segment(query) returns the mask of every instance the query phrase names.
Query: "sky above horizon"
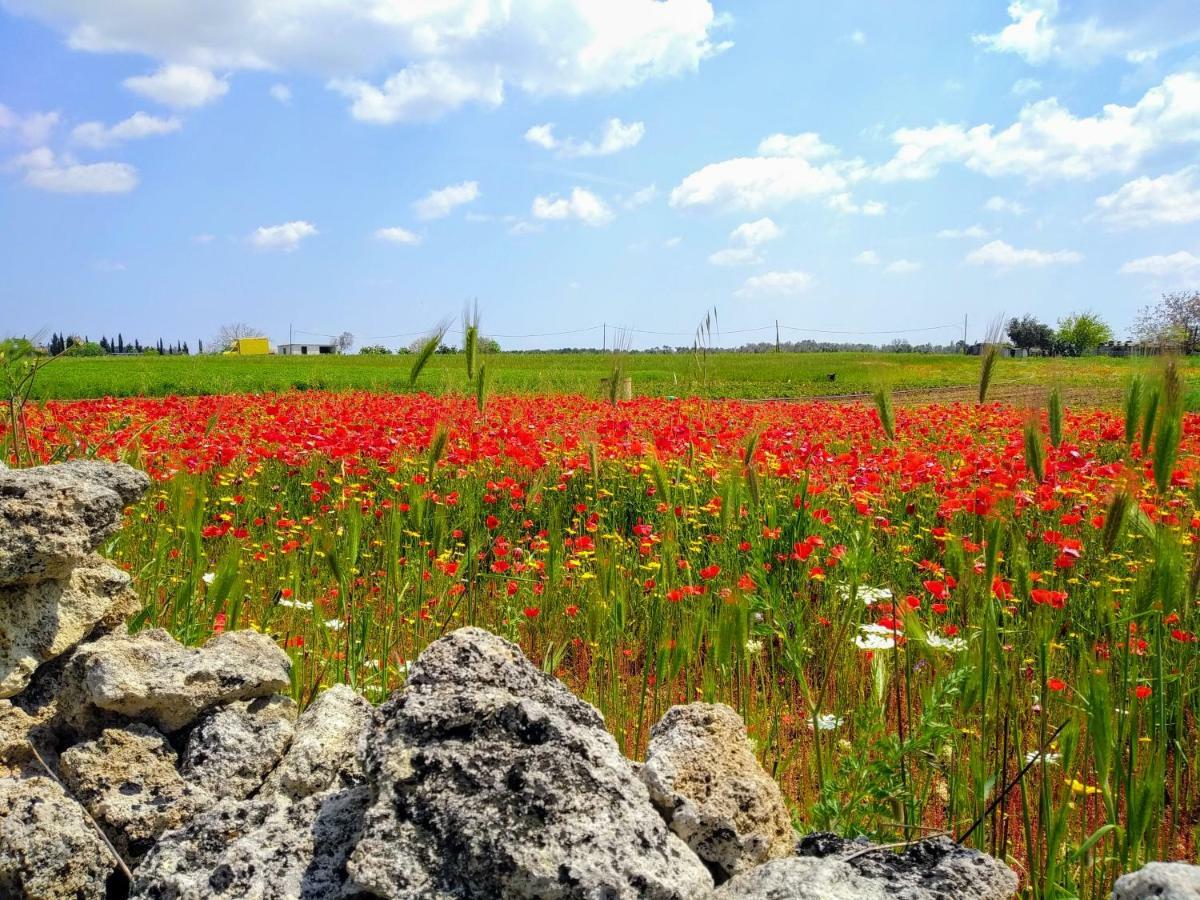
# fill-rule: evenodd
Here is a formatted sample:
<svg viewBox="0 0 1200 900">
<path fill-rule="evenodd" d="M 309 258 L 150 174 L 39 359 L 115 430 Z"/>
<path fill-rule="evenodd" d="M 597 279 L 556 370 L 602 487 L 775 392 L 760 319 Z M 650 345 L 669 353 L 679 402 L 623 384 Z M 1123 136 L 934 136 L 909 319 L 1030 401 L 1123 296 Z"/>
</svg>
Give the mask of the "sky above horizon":
<svg viewBox="0 0 1200 900">
<path fill-rule="evenodd" d="M 659 0 L 160 0 L 0 0 L 0 243 L 4 248 L 0 335 L 51 332 L 207 342 L 225 322 L 247 321 L 278 343 L 352 331 L 359 344 L 400 345 L 477 299 L 485 331 L 509 348 L 600 346 L 600 325 L 632 327 L 631 346 L 686 345 L 708 309 L 717 309 L 722 345 L 773 339 L 776 320 L 786 340 L 954 342 L 963 331 L 977 341 L 996 317 L 1032 313 L 1051 323 L 1072 311 L 1095 310 L 1124 338 L 1138 309 L 1168 290 L 1200 287 L 1200 4 L 1192 0 L 855 3 Z"/>
</svg>

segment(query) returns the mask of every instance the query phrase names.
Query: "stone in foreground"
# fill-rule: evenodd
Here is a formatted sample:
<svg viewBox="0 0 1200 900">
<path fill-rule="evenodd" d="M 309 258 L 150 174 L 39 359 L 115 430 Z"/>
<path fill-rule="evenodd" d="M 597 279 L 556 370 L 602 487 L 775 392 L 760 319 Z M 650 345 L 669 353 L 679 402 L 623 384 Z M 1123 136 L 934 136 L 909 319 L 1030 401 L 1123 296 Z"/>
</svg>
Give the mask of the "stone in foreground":
<svg viewBox="0 0 1200 900">
<path fill-rule="evenodd" d="M 1124 875 L 1116 881 L 1111 900 L 1200 900 L 1200 866 L 1179 862 L 1151 862 L 1135 872 Z"/>
<path fill-rule="evenodd" d="M 135 860 L 144 854 L 164 831 L 180 826 L 215 801 L 207 792 L 185 782 L 175 768 L 176 754 L 164 736 L 149 726 L 136 723 L 123 729 L 106 729 L 99 738 L 70 748 L 61 755 L 59 767 L 61 777 L 68 788 L 104 830 L 118 850 L 128 860 Z"/>
<path fill-rule="evenodd" d="M 933 838 L 916 843 L 900 854 L 883 848 L 863 855 L 856 855 L 873 846 L 864 840 L 849 841 L 824 832 L 803 837 L 797 848 L 797 856 L 772 861 L 736 877 L 717 890 L 714 900 L 950 900 L 1006 900 L 1014 896 L 1019 882 L 1014 872 L 1001 862 L 978 851 L 959 846 L 947 838 Z"/>
<path fill-rule="evenodd" d="M 99 709 L 152 723 L 164 732 L 173 732 L 193 722 L 201 713 L 221 703 L 279 693 L 290 689 L 290 660 L 270 637 L 253 631 L 229 632 L 215 636 L 200 648 L 183 647 L 163 629 L 153 629 L 133 635 L 112 634 L 80 647 L 70 665 L 81 683 L 86 700 Z"/>
<path fill-rule="evenodd" d="M 235 701 L 204 714 L 190 732 L 181 767 L 182 777 L 217 797 L 241 799 L 258 790 L 266 777 L 282 758 L 292 739 L 297 712 L 295 703 L 288 697 L 274 695 L 242 701 Z"/>
<path fill-rule="evenodd" d="M 724 704 L 695 703 L 673 707 L 652 729 L 646 761 L 638 773 L 649 790 L 653 802 L 673 830 L 713 871 L 718 883 L 771 859 L 791 855 L 796 839 L 785 803 L 777 784 L 760 767 L 749 744 L 741 716 Z"/>
<path fill-rule="evenodd" d="M 136 870 L 130 896 L 163 900 L 204 900 L 215 897 L 252 898 L 259 900 L 327 900 L 358 895 L 346 879 L 346 860 L 358 836 L 362 814 L 370 799 L 365 785 L 350 789 L 315 795 L 294 803 L 273 799 L 241 801 L 224 800 L 181 829 L 165 834 Z"/>
<path fill-rule="evenodd" d="M 24 900 L 100 900 L 105 897 L 106 880 L 114 868 L 114 859 L 86 818 L 83 809 L 48 777 L 0 778 L 0 897 Z"/>
<path fill-rule="evenodd" d="M 0 586 L 0 698 L 13 696 L 25 688 L 38 666 L 65 653 L 98 629 L 113 629 L 140 608 L 138 598 L 131 588 L 129 576 L 94 554 L 62 580 L 45 580 L 31 584 Z"/>
<path fill-rule="evenodd" d="M 697 857 L 666 826 L 649 801 L 648 793 L 609 735 L 598 712 L 530 663 L 516 645 L 479 629 L 463 627 L 429 646 L 410 668 L 408 687 L 377 711 L 360 753 L 375 796 L 348 869 L 355 884 L 383 898 L 590 898 L 670 900 L 704 897 L 712 890 L 712 878 Z"/>
<path fill-rule="evenodd" d="M 0 470 L 0 585 L 24 584 L 66 576 L 72 567 L 84 563 L 94 549 L 120 526 L 125 507 L 137 501 L 149 486 L 149 479 L 145 474 L 127 465 L 86 461 L 76 461 L 52 466 Z"/>
<path fill-rule="evenodd" d="M 333 788 L 343 788 L 363 783 L 364 777 L 356 755 L 360 737 L 371 719 L 372 708 L 366 700 L 345 685 L 336 685 L 322 692 L 301 715 L 295 726 L 295 734 L 285 756 L 267 779 L 262 789 L 262 795 L 277 794 L 287 799 L 296 800 Z"/>
</svg>

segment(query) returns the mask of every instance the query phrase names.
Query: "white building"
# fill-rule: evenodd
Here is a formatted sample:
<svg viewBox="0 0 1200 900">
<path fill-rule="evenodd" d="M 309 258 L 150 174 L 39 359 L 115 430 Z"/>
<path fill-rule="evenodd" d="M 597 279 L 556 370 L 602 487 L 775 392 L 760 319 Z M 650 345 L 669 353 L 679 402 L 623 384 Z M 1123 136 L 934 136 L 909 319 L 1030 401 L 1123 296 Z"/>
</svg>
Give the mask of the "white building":
<svg viewBox="0 0 1200 900">
<path fill-rule="evenodd" d="M 318 355 L 335 354 L 337 350 L 335 344 L 297 343 L 279 344 L 276 351 L 280 355 Z"/>
</svg>

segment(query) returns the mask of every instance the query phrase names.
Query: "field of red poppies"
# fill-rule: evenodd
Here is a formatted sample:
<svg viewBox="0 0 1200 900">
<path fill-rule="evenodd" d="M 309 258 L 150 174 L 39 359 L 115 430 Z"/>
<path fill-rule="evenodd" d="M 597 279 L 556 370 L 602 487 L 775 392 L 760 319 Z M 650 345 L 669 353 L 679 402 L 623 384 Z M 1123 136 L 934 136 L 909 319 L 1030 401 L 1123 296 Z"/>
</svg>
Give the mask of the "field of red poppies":
<svg viewBox="0 0 1200 900">
<path fill-rule="evenodd" d="M 640 399 L 613 405 L 571 396 L 501 396 L 477 405 L 473 398 L 321 392 L 52 402 L 27 409 L 29 442 L 40 460 L 87 455 L 130 460 L 152 472 L 157 484 L 108 551 L 133 573 L 146 604 L 140 619 L 196 643 L 219 630 L 252 627 L 274 635 L 296 660 L 294 693 L 304 701 L 323 685 L 343 680 L 376 699 L 404 683 L 406 662 L 445 630 L 471 622 L 509 636 L 601 710 L 628 755 L 644 749 L 648 728 L 671 703 L 720 699 L 742 712 L 764 762 L 793 801 L 797 824 L 895 841 L 936 830 L 956 834 L 1013 862 L 1035 897 L 1102 896 L 1114 875 L 1150 859 L 1193 854 L 1200 796 L 1195 782 L 1198 644 L 1200 416 L 1184 415 L 1170 374 L 1132 390 L 1124 410 L 1020 409 L 993 403 L 949 403 L 892 409 L 890 405 Z"/>
</svg>

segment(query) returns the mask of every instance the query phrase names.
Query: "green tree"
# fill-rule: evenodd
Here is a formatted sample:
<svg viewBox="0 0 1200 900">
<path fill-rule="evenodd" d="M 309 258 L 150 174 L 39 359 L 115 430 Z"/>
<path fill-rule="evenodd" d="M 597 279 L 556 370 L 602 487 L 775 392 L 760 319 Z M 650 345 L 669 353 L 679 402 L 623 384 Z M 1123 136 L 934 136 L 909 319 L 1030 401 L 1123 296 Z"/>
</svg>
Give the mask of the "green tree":
<svg viewBox="0 0 1200 900">
<path fill-rule="evenodd" d="M 1032 315 L 1026 315 L 1019 319 L 1015 318 L 1010 319 L 1007 325 L 1007 333 L 1014 346 L 1020 349 L 1034 349 L 1050 351 L 1053 347 L 1055 337 L 1054 330 L 1048 325 L 1040 321 Z"/>
<path fill-rule="evenodd" d="M 1056 338 L 1066 353 L 1073 355 L 1082 355 L 1113 339 L 1113 333 L 1109 325 L 1095 313 L 1088 311 L 1071 314 L 1059 320 Z"/>
</svg>

